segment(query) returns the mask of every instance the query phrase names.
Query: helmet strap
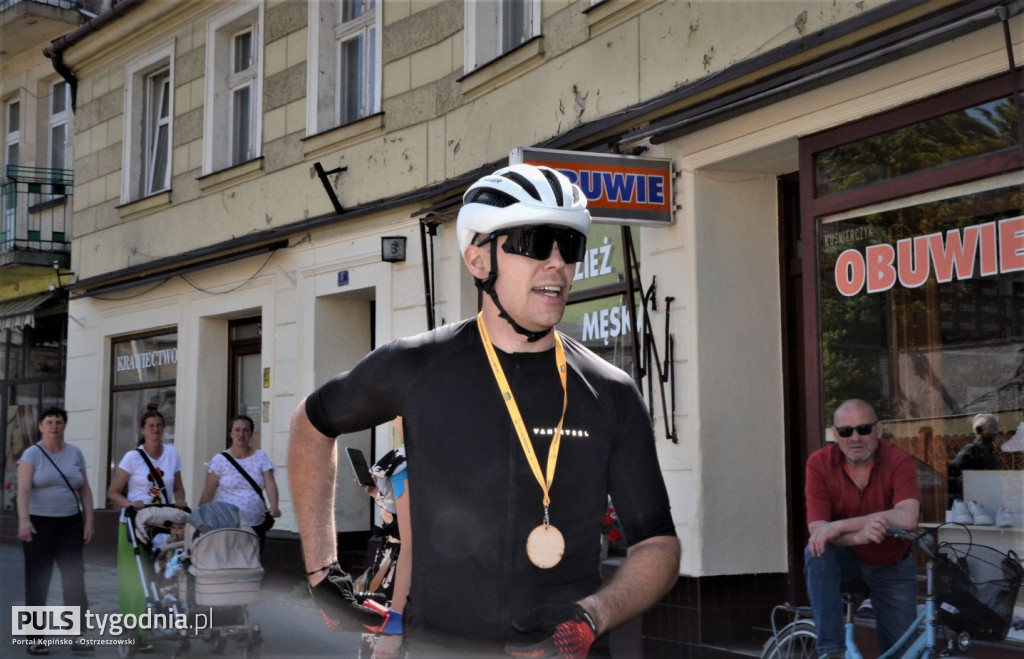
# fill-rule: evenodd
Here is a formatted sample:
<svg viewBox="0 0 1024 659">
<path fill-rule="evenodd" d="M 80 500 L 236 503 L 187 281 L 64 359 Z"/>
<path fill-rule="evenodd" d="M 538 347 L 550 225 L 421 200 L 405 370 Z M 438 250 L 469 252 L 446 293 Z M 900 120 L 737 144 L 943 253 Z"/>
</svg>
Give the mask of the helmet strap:
<svg viewBox="0 0 1024 659">
<path fill-rule="evenodd" d="M 535 342 L 551 333 L 552 327 L 539 332 L 530 331 L 519 325 L 506 311 L 499 300 L 494 286 L 498 275 L 497 252 L 497 240 L 491 240 L 491 262 L 490 271 L 486 280 L 474 278 L 474 283 L 478 289 L 489 295 L 499 312 L 499 317 L 507 321 L 517 333 L 525 336 L 529 343 Z"/>
</svg>

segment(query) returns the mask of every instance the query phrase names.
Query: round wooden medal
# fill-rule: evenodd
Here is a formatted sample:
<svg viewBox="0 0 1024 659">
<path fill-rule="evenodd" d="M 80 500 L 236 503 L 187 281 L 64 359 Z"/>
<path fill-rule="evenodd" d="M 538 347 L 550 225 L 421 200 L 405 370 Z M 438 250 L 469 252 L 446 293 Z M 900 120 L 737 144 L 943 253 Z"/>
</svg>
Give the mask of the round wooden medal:
<svg viewBox="0 0 1024 659">
<path fill-rule="evenodd" d="M 565 551 L 565 541 L 560 531 L 552 525 L 542 524 L 534 528 L 528 536 L 526 546 L 527 556 L 534 565 L 542 569 L 547 569 L 553 567 L 559 563 Z"/>
</svg>

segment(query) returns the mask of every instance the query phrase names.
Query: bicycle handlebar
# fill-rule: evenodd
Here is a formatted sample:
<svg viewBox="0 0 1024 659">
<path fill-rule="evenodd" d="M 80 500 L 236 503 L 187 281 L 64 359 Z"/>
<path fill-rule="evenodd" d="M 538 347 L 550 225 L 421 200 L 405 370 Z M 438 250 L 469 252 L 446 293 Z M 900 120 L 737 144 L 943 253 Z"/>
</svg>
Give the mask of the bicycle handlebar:
<svg viewBox="0 0 1024 659">
<path fill-rule="evenodd" d="M 890 525 L 887 529 L 886 535 L 913 542 L 919 546 L 929 557 L 933 557 L 932 547 L 934 547 L 935 539 L 927 529 L 915 529 L 911 531 L 905 530 L 899 527 Z"/>
</svg>

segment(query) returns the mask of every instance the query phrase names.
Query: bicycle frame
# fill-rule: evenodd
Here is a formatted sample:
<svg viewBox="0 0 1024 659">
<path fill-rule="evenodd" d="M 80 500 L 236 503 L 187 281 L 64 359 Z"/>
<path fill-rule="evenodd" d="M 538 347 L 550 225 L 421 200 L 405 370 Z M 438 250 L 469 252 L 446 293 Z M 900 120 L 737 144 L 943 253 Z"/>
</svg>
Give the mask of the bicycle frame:
<svg viewBox="0 0 1024 659">
<path fill-rule="evenodd" d="M 928 560 L 926 564 L 926 578 L 927 588 L 924 608 L 896 643 L 878 659 L 932 659 L 936 654 L 935 600 L 933 592 L 933 561 Z M 846 641 L 846 659 L 864 659 L 855 642 L 852 607 L 850 607 L 845 625 Z M 924 629 L 918 634 L 918 628 L 924 623 Z"/>
</svg>

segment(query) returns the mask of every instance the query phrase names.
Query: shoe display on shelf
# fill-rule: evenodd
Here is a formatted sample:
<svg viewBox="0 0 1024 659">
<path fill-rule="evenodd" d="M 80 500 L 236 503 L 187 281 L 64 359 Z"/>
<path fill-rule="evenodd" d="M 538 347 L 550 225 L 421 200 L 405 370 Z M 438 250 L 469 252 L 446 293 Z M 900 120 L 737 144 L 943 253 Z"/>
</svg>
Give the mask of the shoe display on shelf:
<svg viewBox="0 0 1024 659">
<path fill-rule="evenodd" d="M 973 524 L 979 526 L 991 526 L 995 524 L 995 521 L 991 515 L 986 511 L 982 505 L 975 501 L 967 501 L 967 507 L 973 519 Z"/>
<path fill-rule="evenodd" d="M 996 516 L 996 527 L 1012 527 L 1013 525 L 1009 512 L 1006 506 L 1004 505 L 998 509 Z"/>
<path fill-rule="evenodd" d="M 973 517 L 967 505 L 961 500 L 955 498 L 952 508 L 952 516 L 951 521 L 959 524 L 970 525 L 974 523 Z"/>
</svg>

